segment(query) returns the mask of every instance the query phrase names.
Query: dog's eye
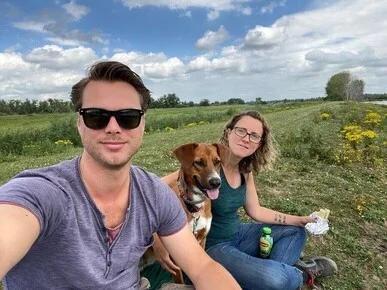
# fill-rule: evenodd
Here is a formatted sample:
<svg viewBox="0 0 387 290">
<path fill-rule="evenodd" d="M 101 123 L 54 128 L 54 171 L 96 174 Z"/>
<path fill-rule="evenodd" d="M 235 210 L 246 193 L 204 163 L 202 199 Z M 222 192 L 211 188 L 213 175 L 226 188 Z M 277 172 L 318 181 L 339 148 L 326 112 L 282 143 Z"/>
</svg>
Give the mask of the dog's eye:
<svg viewBox="0 0 387 290">
<path fill-rule="evenodd" d="M 221 160 L 220 159 L 216 159 L 214 162 L 215 165 L 219 165 L 221 162 Z"/>
<path fill-rule="evenodd" d="M 202 167 L 204 166 L 204 164 L 202 160 L 195 160 L 194 163 L 194 165 Z"/>
</svg>

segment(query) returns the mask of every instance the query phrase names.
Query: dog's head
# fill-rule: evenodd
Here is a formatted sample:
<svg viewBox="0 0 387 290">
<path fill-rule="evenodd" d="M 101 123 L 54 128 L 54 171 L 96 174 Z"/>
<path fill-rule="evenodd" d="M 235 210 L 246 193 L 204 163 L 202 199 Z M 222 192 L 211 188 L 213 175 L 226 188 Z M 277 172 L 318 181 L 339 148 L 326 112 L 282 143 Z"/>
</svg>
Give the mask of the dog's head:
<svg viewBox="0 0 387 290">
<path fill-rule="evenodd" d="M 184 178 L 184 182 L 188 190 L 194 194 L 203 194 L 210 199 L 214 199 L 218 198 L 219 190 L 221 183 L 220 175 L 221 163 L 227 161 L 230 156 L 229 148 L 221 144 L 215 143 L 211 144 L 203 143 L 190 143 L 181 146 L 173 150 L 173 154 L 181 164 L 181 168 Z"/>
</svg>

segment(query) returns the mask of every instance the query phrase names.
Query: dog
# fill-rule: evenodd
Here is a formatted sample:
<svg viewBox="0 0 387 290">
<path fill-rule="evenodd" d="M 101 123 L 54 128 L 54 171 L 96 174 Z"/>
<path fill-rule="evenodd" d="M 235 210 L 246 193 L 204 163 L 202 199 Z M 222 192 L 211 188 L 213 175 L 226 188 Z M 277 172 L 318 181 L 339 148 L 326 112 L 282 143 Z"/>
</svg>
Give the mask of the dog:
<svg viewBox="0 0 387 290">
<path fill-rule="evenodd" d="M 209 144 L 205 143 L 189 143 L 178 147 L 171 152 L 181 164 L 178 174 L 175 172 L 162 178 L 172 189 L 178 197 L 187 216 L 187 221 L 195 237 L 203 249 L 205 249 L 206 238 L 209 232 L 212 220 L 211 205 L 211 200 L 218 198 L 221 183 L 220 174 L 221 164 L 229 159 L 230 153 L 228 147 L 218 143 Z M 154 261 L 153 253 L 153 249 L 149 248 L 143 257 L 142 266 L 148 265 Z M 180 284 L 184 284 L 182 272 L 178 271 L 173 277 L 174 282 Z"/>
</svg>

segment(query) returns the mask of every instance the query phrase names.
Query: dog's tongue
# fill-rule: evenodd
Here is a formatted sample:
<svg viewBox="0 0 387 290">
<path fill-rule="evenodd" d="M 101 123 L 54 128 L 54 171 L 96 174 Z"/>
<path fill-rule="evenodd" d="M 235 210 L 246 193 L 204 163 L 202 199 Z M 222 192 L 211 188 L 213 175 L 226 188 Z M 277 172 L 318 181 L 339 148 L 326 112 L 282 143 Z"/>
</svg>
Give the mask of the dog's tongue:
<svg viewBox="0 0 387 290">
<path fill-rule="evenodd" d="M 219 189 L 214 189 L 212 190 L 207 190 L 208 197 L 212 200 L 217 199 L 219 194 Z"/>
</svg>

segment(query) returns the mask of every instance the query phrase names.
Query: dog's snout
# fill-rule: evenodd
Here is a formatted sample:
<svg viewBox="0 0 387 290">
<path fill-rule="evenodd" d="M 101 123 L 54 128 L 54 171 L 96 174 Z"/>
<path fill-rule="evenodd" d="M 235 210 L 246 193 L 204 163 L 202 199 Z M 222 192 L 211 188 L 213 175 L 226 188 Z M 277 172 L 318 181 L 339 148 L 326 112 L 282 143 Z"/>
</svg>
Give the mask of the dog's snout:
<svg viewBox="0 0 387 290">
<path fill-rule="evenodd" d="M 210 183 L 211 188 L 216 188 L 220 187 L 221 183 L 221 182 L 220 178 L 216 177 L 213 178 L 212 177 L 209 181 L 209 185 Z"/>
</svg>

